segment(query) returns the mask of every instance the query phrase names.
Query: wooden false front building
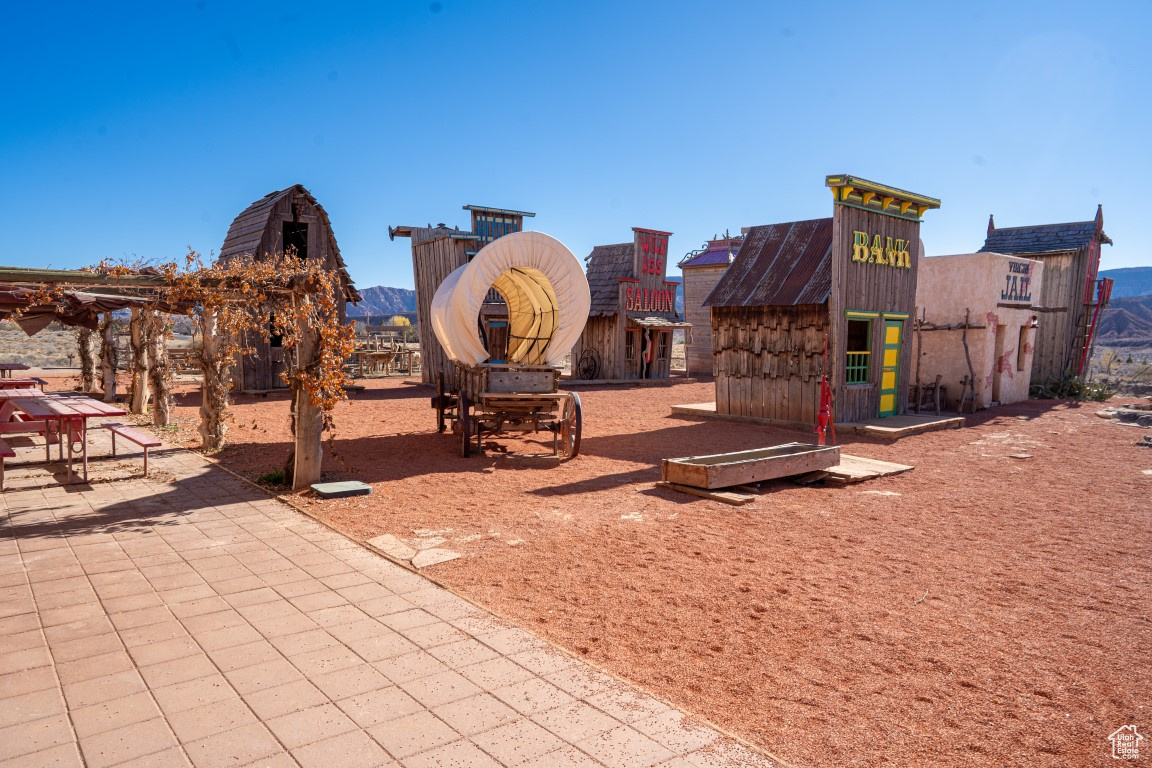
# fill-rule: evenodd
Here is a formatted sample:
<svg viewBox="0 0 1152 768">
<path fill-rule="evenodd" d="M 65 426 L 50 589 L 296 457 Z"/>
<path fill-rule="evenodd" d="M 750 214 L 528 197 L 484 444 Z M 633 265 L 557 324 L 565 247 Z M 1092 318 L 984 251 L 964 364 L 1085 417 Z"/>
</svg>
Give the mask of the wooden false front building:
<svg viewBox="0 0 1152 768">
<path fill-rule="evenodd" d="M 270 254 L 294 252 L 298 258 L 320 260 L 327 270 L 339 273 L 344 301 L 339 302 L 342 322 L 346 319 L 345 301 L 355 303 L 361 300 L 342 258 L 326 211 L 302 185 L 294 185 L 285 189 L 273 192 L 256 201 L 237 216 L 231 224 L 220 252 L 221 261 L 249 255 L 258 260 Z M 268 341 L 255 335 L 246 342 L 255 352 L 242 356 L 233 387 L 241 391 L 265 391 L 288 387 L 284 375 L 287 363 L 280 338 L 273 334 Z"/>
<path fill-rule="evenodd" d="M 1101 246 L 1113 242 L 1103 231 L 1102 205 L 1098 207 L 1094 221 L 1007 228 L 997 228 L 990 216 L 986 240 L 980 251 L 1027 257 L 1044 263 L 1044 277 L 1040 293 L 1034 297 L 1032 310 L 1038 315 L 1038 325 L 1031 367 L 1031 383 L 1046 384 L 1071 376 L 1082 376 L 1088 362 L 1100 316 L 1110 297 L 1112 280 L 1098 278 Z"/>
<path fill-rule="evenodd" d="M 907 409 L 911 319 L 915 306 L 917 271 L 921 257 L 920 222 L 924 213 L 941 205 L 938 200 L 855 177 L 840 175 L 826 177 L 834 197 L 833 217 L 749 228 L 735 259 L 705 303 L 711 309 L 717 413 L 810 427 L 817 421 L 821 377 L 826 370 L 833 393 L 833 416 L 836 422 L 850 422 L 904 413 Z"/>
<path fill-rule="evenodd" d="M 690 332 L 686 334 L 685 349 L 686 376 L 713 375 L 713 345 L 710 308 L 704 304 L 729 267 L 742 243 L 743 236 L 732 237 L 727 236 L 708 241 L 702 249 L 689 253 L 679 264 L 683 277 L 684 318 L 691 326 Z"/>
<path fill-rule="evenodd" d="M 678 283 L 666 279 L 669 232 L 634 228 L 633 242 L 595 247 L 586 260 L 586 269 L 591 296 L 589 319 L 572 352 L 572 376 L 577 379 L 620 380 L 666 379 L 671 376 L 672 330 L 691 328 L 676 311 L 676 294 Z"/>
<path fill-rule="evenodd" d="M 536 213 L 466 204 L 463 209 L 471 212 L 471 230 L 466 231 L 440 224 L 425 227 L 399 226 L 389 229 L 389 238 L 408 237 L 412 240 L 413 272 L 416 296 L 422 382 L 435 384 L 442 372 L 450 382 L 454 367 L 435 334 L 430 321 L 432 300 L 441 283 L 454 271 L 468 263 L 483 246 L 506 234 L 522 231 L 525 217 L 534 217 Z M 493 288 L 481 308 L 480 332 L 485 346 L 491 354 L 490 362 L 504 362 L 508 346 L 508 314 L 505 299 Z"/>
</svg>

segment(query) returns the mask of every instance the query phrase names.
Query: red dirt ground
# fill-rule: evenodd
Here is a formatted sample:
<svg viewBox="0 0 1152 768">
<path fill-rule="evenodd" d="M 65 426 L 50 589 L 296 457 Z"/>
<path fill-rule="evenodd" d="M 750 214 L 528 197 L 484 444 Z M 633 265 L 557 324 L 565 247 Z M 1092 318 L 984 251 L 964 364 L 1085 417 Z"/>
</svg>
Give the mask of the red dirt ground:
<svg viewBox="0 0 1152 768">
<path fill-rule="evenodd" d="M 712 400 L 711 383 L 585 389 L 582 455 L 556 468 L 519 468 L 495 455 L 459 459 L 456 439 L 436 433 L 427 389 L 394 380 L 375 380 L 336 411 L 338 455 L 326 457 L 326 479 L 360 479 L 373 485 L 372 496 L 309 503 L 311 512 L 356 538 L 437 532 L 466 557 L 428 569 L 429 574 L 496 612 L 796 765 L 1068 766 L 1110 764 L 1109 733 L 1127 723 L 1152 732 L 1152 568 L 1152 473 L 1152 451 L 1135 446 L 1143 432 L 1096 417 L 1099 405 L 1030 401 L 969 417 L 970 427 L 907 438 L 893 444 L 842 436 L 846 453 L 915 465 L 914 472 L 846 487 L 800 487 L 781 481 L 749 506 L 735 507 L 655 488 L 661 458 L 732 451 L 809 438 L 801 433 L 746 424 L 670 417 L 670 405 Z M 266 399 L 240 396 L 222 465 L 253 478 L 281 466 L 288 451 L 288 400 L 276 394 Z M 180 398 L 181 439 L 194 447 L 198 395 Z"/>
</svg>

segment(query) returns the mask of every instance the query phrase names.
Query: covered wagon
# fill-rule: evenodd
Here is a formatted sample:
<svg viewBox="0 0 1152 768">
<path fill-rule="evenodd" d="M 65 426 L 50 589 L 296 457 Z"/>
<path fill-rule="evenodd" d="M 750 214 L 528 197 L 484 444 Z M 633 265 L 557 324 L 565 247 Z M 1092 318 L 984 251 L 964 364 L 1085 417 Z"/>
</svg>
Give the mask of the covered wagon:
<svg viewBox="0 0 1152 768">
<path fill-rule="evenodd" d="M 436 396 L 432 400 L 440 432 L 450 425 L 460 441 L 461 455 L 467 457 L 474 448 L 480 450 L 484 438 L 507 432 L 552 432 L 554 453 L 561 458 L 574 458 L 579 450 L 582 416 L 578 394 L 557 389 L 562 365 L 585 325 L 590 305 L 589 285 L 578 260 L 567 247 L 551 236 L 538 232 L 513 232 L 488 244 L 468 263 L 449 274 L 436 291 L 431 304 L 430 319 L 433 331 L 454 367 L 438 375 Z M 481 311 L 491 291 L 497 292 L 507 305 L 506 336 L 497 343 L 482 336 Z"/>
</svg>

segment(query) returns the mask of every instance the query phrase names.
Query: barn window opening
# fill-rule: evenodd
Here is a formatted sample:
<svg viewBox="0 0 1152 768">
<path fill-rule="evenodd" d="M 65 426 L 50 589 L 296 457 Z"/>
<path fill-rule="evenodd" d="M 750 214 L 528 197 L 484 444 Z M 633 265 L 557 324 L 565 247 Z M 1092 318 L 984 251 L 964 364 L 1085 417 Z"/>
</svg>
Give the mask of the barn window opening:
<svg viewBox="0 0 1152 768">
<path fill-rule="evenodd" d="M 863 384 L 869 382 L 871 353 L 870 347 L 871 333 L 871 320 L 855 319 L 849 319 L 847 323 L 846 346 L 846 372 L 845 383 L 850 384 Z"/>
<path fill-rule="evenodd" d="M 283 225 L 283 238 L 284 250 L 286 254 L 294 252 L 297 257 L 306 260 L 308 256 L 308 224 L 304 222 L 297 222 L 285 221 Z"/>
</svg>

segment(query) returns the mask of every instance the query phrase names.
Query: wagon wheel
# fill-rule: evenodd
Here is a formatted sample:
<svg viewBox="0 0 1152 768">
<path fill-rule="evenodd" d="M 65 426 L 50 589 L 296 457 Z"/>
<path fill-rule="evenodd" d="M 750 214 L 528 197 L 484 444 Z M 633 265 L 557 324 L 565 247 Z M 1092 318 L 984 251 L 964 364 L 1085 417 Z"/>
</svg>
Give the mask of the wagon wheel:
<svg viewBox="0 0 1152 768">
<path fill-rule="evenodd" d="M 600 368 L 600 364 L 598 352 L 592 348 L 586 348 L 582 353 L 579 358 L 576 365 L 576 370 L 577 378 L 584 380 L 593 380 L 597 378 Z"/>
<path fill-rule="evenodd" d="M 568 392 L 566 398 L 561 401 L 561 413 L 558 431 L 559 442 L 558 449 L 558 455 L 567 459 L 575 458 L 579 454 L 582 426 L 582 411 L 580 398 L 576 392 Z"/>
<path fill-rule="evenodd" d="M 470 403 L 466 395 L 462 391 L 459 395 L 457 409 L 458 424 L 460 431 L 460 443 L 461 457 L 468 458 L 471 452 L 470 441 L 472 425 L 472 420 L 469 414 Z"/>
</svg>

